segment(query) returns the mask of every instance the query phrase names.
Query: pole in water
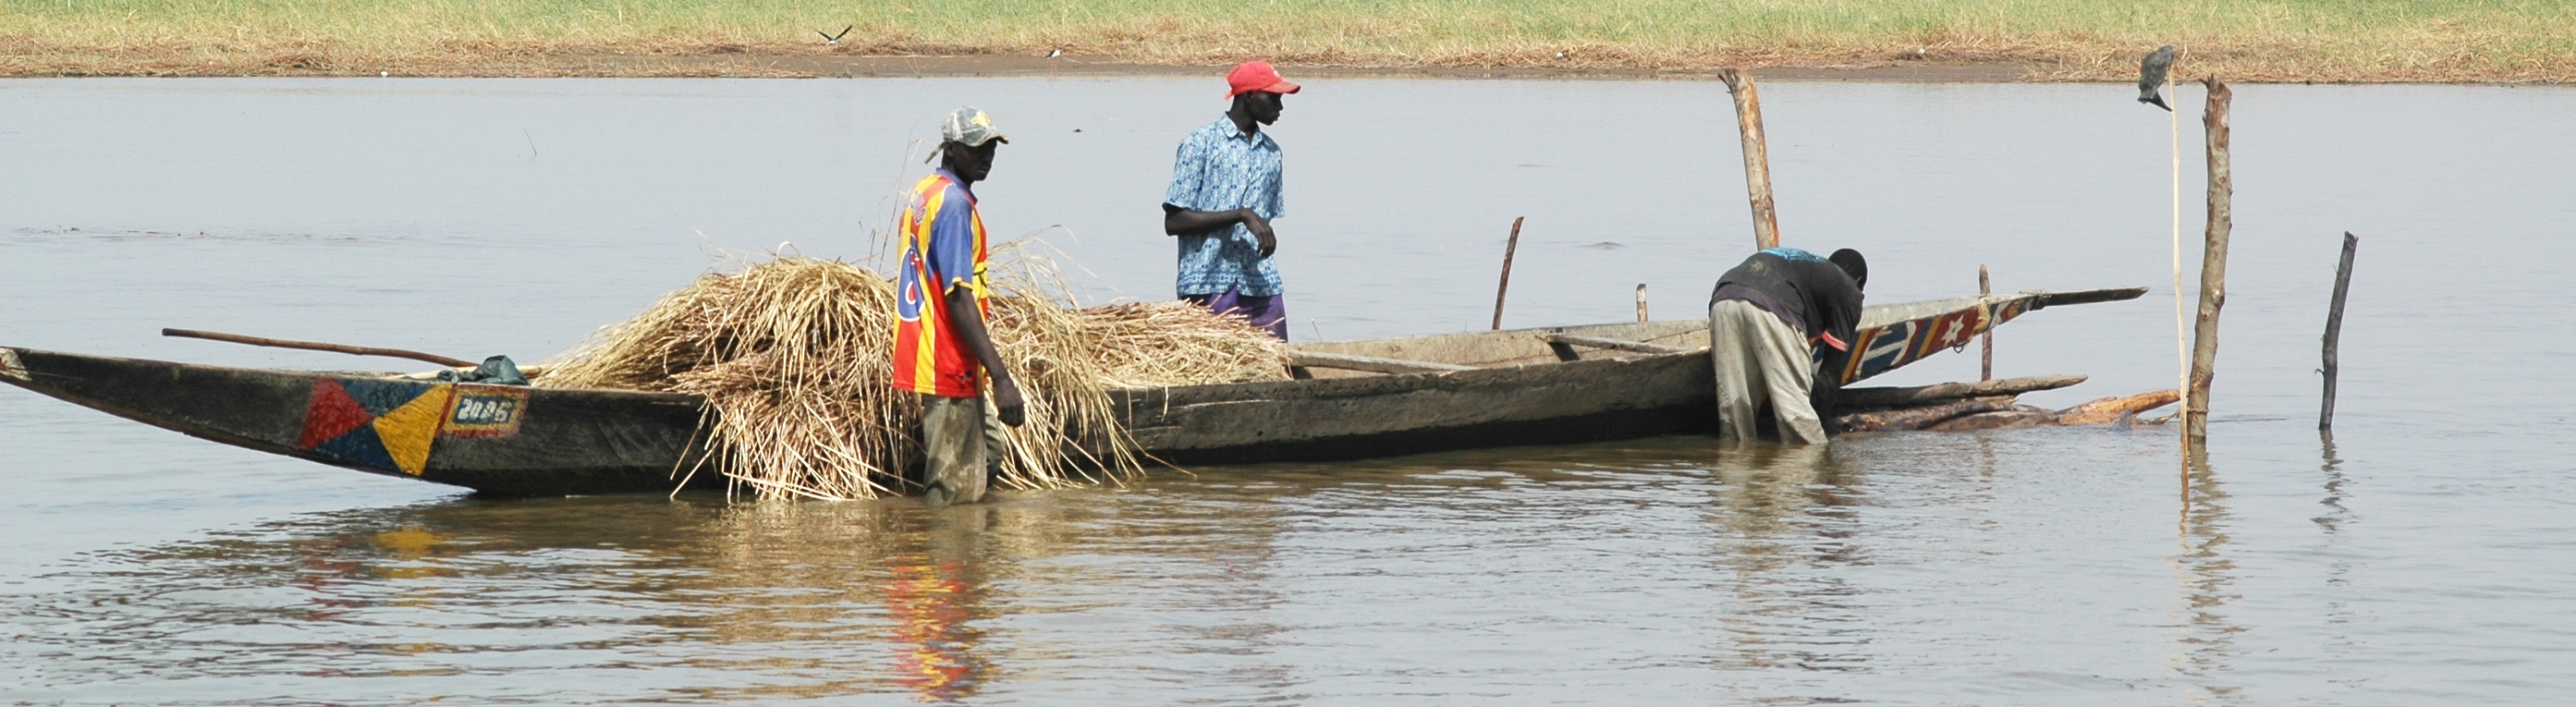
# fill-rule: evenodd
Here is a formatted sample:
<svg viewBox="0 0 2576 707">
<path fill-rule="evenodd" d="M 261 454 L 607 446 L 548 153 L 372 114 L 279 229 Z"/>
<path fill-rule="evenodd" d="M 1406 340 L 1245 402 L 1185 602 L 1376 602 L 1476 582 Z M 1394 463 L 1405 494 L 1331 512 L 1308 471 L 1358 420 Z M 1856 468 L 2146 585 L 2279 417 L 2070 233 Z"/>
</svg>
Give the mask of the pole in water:
<svg viewBox="0 0 2576 707">
<path fill-rule="evenodd" d="M 2205 80 L 2208 95 L 2204 121 L 2206 130 L 2208 177 L 2207 228 L 2191 371 L 2184 412 L 2187 422 L 2186 433 L 2193 447 L 2204 447 L 2220 315 L 2226 296 L 2224 283 L 2230 232 L 2232 228 L 2229 105 L 2232 93 L 2226 85 L 2213 77 Z"/>
<path fill-rule="evenodd" d="M 1757 92 L 1750 71 L 1734 68 L 1719 70 L 1718 76 L 1728 87 L 1737 113 L 1746 171 L 1746 178 L 1755 234 L 1757 249 L 1766 249 L 1780 246 L 1767 164 L 1767 149 Z"/>
<path fill-rule="evenodd" d="M 1498 287 L 1496 304 L 1491 326 L 1491 330 L 1499 330 L 1507 292 L 1509 276 L 1516 251 L 1517 241 L 1525 217 L 1516 217 L 1511 229 Z"/>
<path fill-rule="evenodd" d="M 1646 283 L 1639 283 L 1635 291 L 1635 298 L 1637 321 L 1643 323 L 1648 321 L 1648 310 L 1647 287 Z"/>
<path fill-rule="evenodd" d="M 2176 327 L 2177 392 L 2184 392 L 2190 389 L 2188 327 L 2182 294 L 2180 230 L 2180 150 L 2178 113 L 2171 110 L 2158 93 L 2171 93 L 2170 68 L 2176 57 L 2171 45 L 2165 45 L 2143 58 L 2141 64 L 2139 102 L 2160 107 L 2168 112 L 2171 141 L 2171 251 L 2173 292 Z M 2182 440 L 2178 447 L 2184 504 L 2188 507 L 2189 477 L 2192 440 L 2187 431 L 2190 412 L 2186 404 L 2177 414 L 2177 419 L 2185 423 L 2176 426 Z"/>
<path fill-rule="evenodd" d="M 1992 366 L 1993 360 L 1993 335 L 1990 325 L 1981 336 L 1982 345 L 1981 366 L 1981 381 L 1993 380 Z M 1991 287 L 1987 267 L 1981 264 L 1979 268 L 1979 292 L 1981 297 L 1991 295 Z"/>
<path fill-rule="evenodd" d="M 2323 393 L 2318 430 L 2330 432 L 2335 407 L 2339 361 L 2339 337 L 2358 240 L 2351 232 L 2345 232 L 2332 295 L 2328 319 L 2323 337 L 2322 354 Z"/>
<path fill-rule="evenodd" d="M 2171 139 L 2172 215 L 2171 247 L 2174 310 L 2176 323 L 2177 369 L 2177 391 L 2187 391 L 2189 386 L 2188 319 L 2186 312 L 2182 283 L 2180 233 L 2180 170 L 2178 112 L 2168 110 Z M 2180 447 L 2184 468 L 2183 485 L 2187 496 L 2189 482 L 2188 473 L 2191 439 L 2187 433 L 2189 414 L 2188 406 L 2179 406 L 2176 415 L 2178 432 L 2183 432 Z"/>
</svg>

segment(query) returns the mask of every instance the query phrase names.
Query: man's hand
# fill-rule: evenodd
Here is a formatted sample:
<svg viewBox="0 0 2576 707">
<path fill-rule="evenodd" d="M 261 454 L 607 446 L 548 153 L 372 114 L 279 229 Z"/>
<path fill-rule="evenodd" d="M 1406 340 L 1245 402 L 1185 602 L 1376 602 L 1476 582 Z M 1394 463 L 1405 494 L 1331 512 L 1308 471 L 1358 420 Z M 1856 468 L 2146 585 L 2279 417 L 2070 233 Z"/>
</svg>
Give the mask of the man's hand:
<svg viewBox="0 0 2576 707">
<path fill-rule="evenodd" d="M 997 374 L 992 376 L 993 398 L 999 420 L 1009 427 L 1021 427 L 1025 422 L 1025 403 L 1020 390 L 1008 374 Z"/>
<path fill-rule="evenodd" d="M 1241 209 L 1240 214 L 1241 223 L 1257 238 L 1260 257 L 1267 259 L 1272 256 L 1277 246 L 1275 234 L 1266 219 L 1249 209 Z"/>
</svg>

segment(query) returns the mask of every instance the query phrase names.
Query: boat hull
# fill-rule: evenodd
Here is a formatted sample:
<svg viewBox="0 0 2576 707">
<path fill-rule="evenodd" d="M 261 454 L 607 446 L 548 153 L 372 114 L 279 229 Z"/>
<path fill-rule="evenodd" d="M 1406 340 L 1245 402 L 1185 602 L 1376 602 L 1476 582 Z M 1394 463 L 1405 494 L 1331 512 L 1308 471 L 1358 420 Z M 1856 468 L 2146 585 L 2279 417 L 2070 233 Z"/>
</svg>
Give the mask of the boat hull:
<svg viewBox="0 0 2576 707">
<path fill-rule="evenodd" d="M 1713 369 L 1706 356 L 1706 322 L 1680 321 L 1529 329 L 1300 345 L 1296 351 L 1472 366 L 1470 370 L 1383 375 L 1317 371 L 1315 379 L 1113 391 L 1113 400 L 1134 440 L 1155 457 L 1174 464 L 1228 464 L 1273 461 L 1333 461 L 1474 448 L 1609 441 L 1714 429 Z M 1551 342 L 1560 335 L 1629 341 L 1672 349 L 1673 353 L 1656 354 L 1574 349 Z"/>
<path fill-rule="evenodd" d="M 1273 461 L 1323 461 L 1368 458 L 1470 448 L 1607 441 L 1713 429 L 1713 372 L 1704 352 L 1459 371 L 1116 391 L 1112 395 L 1134 440 L 1157 458 L 1176 464 L 1228 464 Z"/>
</svg>

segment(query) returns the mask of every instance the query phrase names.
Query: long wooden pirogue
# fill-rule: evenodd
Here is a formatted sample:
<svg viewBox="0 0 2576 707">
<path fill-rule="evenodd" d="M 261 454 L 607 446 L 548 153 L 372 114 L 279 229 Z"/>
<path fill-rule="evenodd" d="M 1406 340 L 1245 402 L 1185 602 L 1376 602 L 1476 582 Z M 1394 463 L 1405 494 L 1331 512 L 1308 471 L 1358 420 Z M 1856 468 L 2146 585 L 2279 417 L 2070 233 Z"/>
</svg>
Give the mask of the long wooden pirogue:
<svg viewBox="0 0 2576 707">
<path fill-rule="evenodd" d="M 1112 391 L 1134 439 L 1156 457 L 1178 464 L 1350 459 L 1480 447 L 1612 440 L 1710 429 L 1713 395 L 1704 320 L 1529 329 L 1300 345 L 1291 348 L 1297 380 Z M 390 374 L 245 369 L 0 347 L 0 382 L 212 441 L 366 471 L 461 486 L 496 495 L 530 496 L 669 491 L 675 473 L 704 453 L 699 397 L 679 394 L 485 385 Z M 1863 353 L 1839 374 L 1850 383 L 1967 342 L 1987 328 L 2043 307 L 2137 298 L 2140 288 L 2062 293 L 2035 292 L 1870 307 L 1857 343 Z"/>
</svg>

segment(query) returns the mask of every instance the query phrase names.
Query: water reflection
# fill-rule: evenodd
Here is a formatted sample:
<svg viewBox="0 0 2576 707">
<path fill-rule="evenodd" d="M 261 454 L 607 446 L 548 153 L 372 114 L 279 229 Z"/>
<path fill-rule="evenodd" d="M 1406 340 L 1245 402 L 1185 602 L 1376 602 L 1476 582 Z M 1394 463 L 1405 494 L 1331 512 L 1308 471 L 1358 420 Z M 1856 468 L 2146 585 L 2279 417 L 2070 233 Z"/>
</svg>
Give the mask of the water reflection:
<svg viewBox="0 0 2576 707">
<path fill-rule="evenodd" d="M 710 697 L 820 697 L 878 690 L 890 684 L 937 702 L 970 696 L 984 683 L 992 662 L 980 652 L 983 633 L 978 621 L 991 618 L 987 554 L 994 545 L 1040 549 L 1049 543 L 1025 517 L 1034 509 L 978 506 L 933 510 L 905 501 L 834 503 L 760 503 L 725 506 L 705 525 L 687 529 L 688 542 L 674 553 L 706 571 L 686 580 L 673 602 L 694 601 L 715 611 L 702 622 L 720 657 L 697 660 L 698 667 L 775 675 L 791 680 L 702 693 Z"/>
<path fill-rule="evenodd" d="M 501 701 L 533 691 L 551 702 L 737 701 L 1126 703 L 1134 694 L 1189 695 L 1171 703 L 1373 703 L 1390 694 L 1496 694 L 1576 704 L 1634 688 L 1659 705 L 1713 692 L 1772 701 L 2040 702 L 2069 690 L 2179 689 L 2206 702 L 2248 701 L 2274 657 L 2239 635 L 2285 594 L 2256 594 L 2246 562 L 2248 498 L 2272 498 L 2271 476 L 2194 467 L 2193 503 L 2175 536 L 2170 448 L 2157 441 L 2082 430 L 2019 430 L 1967 436 L 1903 434 L 1820 450 L 1687 439 L 1437 456 L 1361 464 L 1203 470 L 1201 477 L 1133 488 L 1006 495 L 997 503 L 932 511 L 912 502 L 738 504 L 636 498 L 453 502 L 302 517 L 185 542 L 99 553 L 0 600 L 0 681 L 57 680 L 120 696 L 180 683 L 213 685 L 201 702 L 263 703 L 288 693 L 315 702 Z M 2328 591 L 2330 636 L 2358 656 L 2370 633 L 2338 604 L 2357 594 Z M 2012 674 L 1944 682 L 1964 654 Z M 0 701 L 82 702 L 81 693 L 0 691 Z M 2066 460 L 2034 464 L 2032 450 L 2074 450 Z M 2168 622 L 2122 619 L 2165 606 Z"/>
<path fill-rule="evenodd" d="M 1055 554 L 1081 515 L 1055 503 L 993 504 L 933 511 L 911 502 L 705 506 L 632 499 L 462 502 L 335 514 L 247 529 L 197 541 L 106 554 L 91 565 L 113 569 L 55 576 L 66 591 L 11 598 L 17 639 L 37 643 L 95 675 L 275 675 L 281 666 L 306 677 L 501 674 L 520 670 L 694 668 L 718 670 L 735 680 L 679 680 L 671 691 L 701 698 L 818 697 L 899 689 L 933 702 L 971 697 L 996 669 L 985 645 L 995 579 L 1014 565 Z M 535 660 L 496 668 L 489 659 L 505 655 L 560 655 L 571 664 Z M 655 647 L 679 643 L 712 645 L 685 658 L 657 657 Z"/>
<path fill-rule="evenodd" d="M 2233 623 L 2224 610 L 2240 596 L 2234 592 L 2236 561 L 2225 552 L 2230 541 L 2229 526 L 2233 518 L 2226 504 L 2229 497 L 2202 449 L 2193 450 L 2188 500 L 2184 507 L 2181 551 L 2172 558 L 2181 585 L 2182 615 L 2178 672 L 2187 678 L 2195 701 L 2240 702 L 2240 687 L 2230 683 L 2232 662 L 2239 654 L 2234 637 L 2245 629 Z"/>
<path fill-rule="evenodd" d="M 888 556 L 887 561 L 894 578 L 882 591 L 894 621 L 893 635 L 901 650 L 895 664 L 896 681 L 930 699 L 950 700 L 974 694 L 991 664 L 975 650 L 983 632 L 970 622 L 991 616 L 981 603 L 987 590 L 973 546 L 972 535 L 960 538 L 956 522 L 928 533 L 930 539 L 923 551 Z M 965 513 L 944 515 L 986 516 L 989 508 L 964 508 Z M 970 534 L 979 529 L 969 526 L 961 529 Z"/>
<path fill-rule="evenodd" d="M 2343 460 L 2337 456 L 2332 429 L 2320 429 L 2319 434 L 2322 461 L 2320 469 L 2323 480 L 2323 496 L 2319 502 L 2328 510 L 2311 519 L 2331 535 L 2342 532 L 2342 525 L 2350 518 L 2351 512 L 2343 506 L 2347 481 L 2342 471 Z"/>
<path fill-rule="evenodd" d="M 2327 589 L 2322 619 L 2327 628 L 2325 651 L 2339 660 L 2349 658 L 2361 645 L 2352 634 L 2359 620 L 2353 605 L 2352 555 L 2346 551 L 2348 525 L 2353 519 L 2353 514 L 2344 504 L 2349 482 L 2343 471 L 2344 460 L 2338 455 L 2332 429 L 2319 429 L 2323 497 L 2318 502 L 2327 509 L 2312 519 L 2323 532 L 2318 555 L 2326 558 L 2324 581 Z"/>
<path fill-rule="evenodd" d="M 1727 639 L 1714 660 L 1720 667 L 1746 669 L 1786 667 L 1807 670 L 1844 671 L 1865 669 L 1867 632 L 1858 591 L 1834 570 L 1857 561 L 1861 554 L 1854 533 L 1859 526 L 1858 507 L 1845 499 L 1845 481 L 1828 448 L 1757 443 L 1725 450 L 1711 472 L 1717 480 L 1709 521 L 1720 530 L 1713 553 L 1724 591 L 1732 601 L 1719 621 Z"/>
<path fill-rule="evenodd" d="M 761 671 L 795 679 L 779 683 L 706 693 L 711 697 L 821 697 L 902 688 L 929 702 L 971 698 L 991 680 L 998 662 L 986 626 L 1021 598 L 996 591 L 997 584 L 1032 581 L 1028 567 L 1070 552 L 1107 509 L 1066 502 L 1062 496 L 1023 496 L 994 503 L 931 510 L 911 501 L 746 504 L 723 508 L 707 526 L 693 529 L 683 555 L 706 568 L 702 589 L 722 596 L 709 603 L 720 611 L 706 620 L 714 641 L 753 655 L 735 661 L 701 660 L 701 667 Z"/>
</svg>

